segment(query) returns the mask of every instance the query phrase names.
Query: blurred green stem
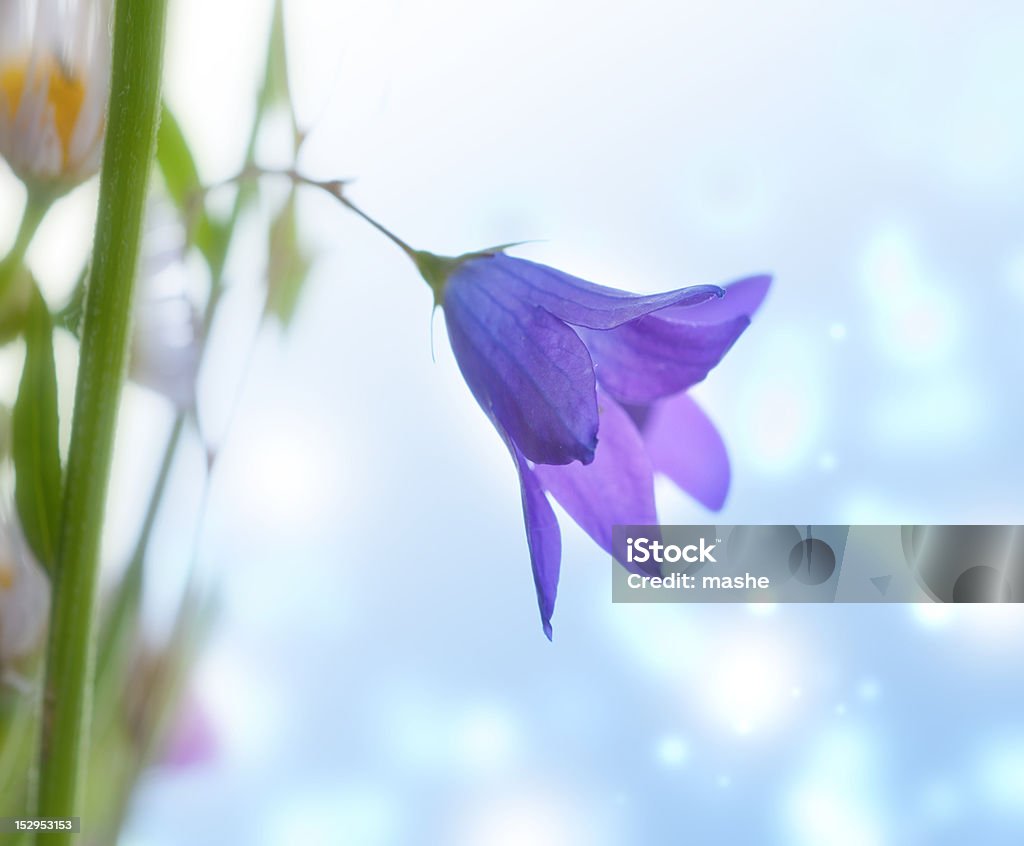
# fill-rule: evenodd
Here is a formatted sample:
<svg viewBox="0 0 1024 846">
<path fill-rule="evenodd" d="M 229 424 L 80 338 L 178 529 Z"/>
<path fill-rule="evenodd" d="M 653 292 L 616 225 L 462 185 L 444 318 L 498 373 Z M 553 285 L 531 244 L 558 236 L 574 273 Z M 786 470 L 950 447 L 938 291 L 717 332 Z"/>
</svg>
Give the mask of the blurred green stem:
<svg viewBox="0 0 1024 846">
<path fill-rule="evenodd" d="M 126 572 L 118 587 L 100 633 L 97 651 L 97 696 L 109 702 L 121 693 L 119 674 L 124 672 L 129 664 L 130 650 L 138 631 L 138 618 L 146 564 L 153 531 L 162 508 L 175 460 L 182 443 L 189 412 L 181 410 L 177 412 L 162 455 L 160 468 L 150 495 L 145 516 Z M 202 320 L 204 341 L 202 356 L 206 354 L 205 340 L 211 331 L 224 292 L 226 263 L 240 219 L 252 192 L 249 187 L 240 185 L 227 219 L 219 229 L 220 235 L 216 250 L 206 255 L 210 271 L 210 289 Z M 264 75 L 255 106 L 253 121 L 246 146 L 245 169 L 254 165 L 259 132 L 271 102 L 275 63 L 283 64 L 283 12 L 279 0 L 275 5 Z M 154 736 L 149 737 L 125 777 L 127 782 L 110 788 L 123 796 L 122 812 L 128 801 L 131 783 L 153 753 L 161 730 L 153 726 Z M 178 667 L 158 688 L 148 692 L 148 698 L 155 703 L 162 699 L 176 700 L 184 681 L 184 667 Z M 191 620 L 192 598 L 186 597 L 181 606 L 173 640 L 181 639 Z M 161 723 L 166 723 L 169 718 L 170 708 L 166 706 Z M 199 528 L 194 542 L 199 543 Z"/>
<path fill-rule="evenodd" d="M 243 170 L 247 170 L 255 165 L 259 133 L 269 107 L 273 104 L 278 75 L 286 65 L 284 41 L 284 27 L 283 2 L 276 0 L 273 9 L 263 79 L 257 98 L 254 117 L 246 147 Z M 216 310 L 224 291 L 224 271 L 231 240 L 247 201 L 248 189 L 244 182 L 240 182 L 227 223 L 221 252 L 211 264 L 211 281 L 210 292 L 204 315 L 204 332 L 208 333 L 212 325 Z M 289 113 L 294 133 L 298 137 L 296 118 L 289 98 Z"/>
<path fill-rule="evenodd" d="M 37 816 L 58 818 L 80 815 L 83 777 L 88 747 L 93 685 L 95 600 L 100 547 L 118 411 L 128 349 L 132 301 L 159 110 L 167 0 L 115 0 L 110 106 L 91 272 L 83 325 L 80 364 L 65 491 L 61 538 L 55 575 L 45 690 L 44 717 Z M 40 844 L 68 843 L 74 835 L 48 831 L 37 838 Z"/>
<path fill-rule="evenodd" d="M 102 686 L 109 673 L 118 667 L 124 645 L 134 637 L 134 619 L 141 597 L 143 582 L 143 569 L 151 535 L 157 519 L 183 432 L 186 420 L 185 413 L 178 413 L 172 426 L 136 544 L 125 574 L 115 596 L 113 605 L 104 621 L 97 650 L 96 672 L 98 685 Z"/>
<path fill-rule="evenodd" d="M 257 96 L 254 118 L 247 141 L 243 171 L 254 166 L 259 133 L 268 109 L 273 99 L 276 67 L 284 63 L 283 4 L 278 0 L 274 6 L 262 83 Z M 211 275 L 209 296 L 203 313 L 203 329 L 204 339 L 209 333 L 224 291 L 224 280 L 227 257 L 246 201 L 246 188 L 241 182 L 224 228 L 221 251 L 210 264 Z M 180 443 L 186 416 L 184 412 L 179 412 L 175 420 L 172 432 L 164 451 L 162 469 L 152 492 L 146 518 L 141 529 L 131 564 L 130 578 L 135 578 L 131 572 L 143 566 L 150 536 L 165 493 L 171 463 Z M 293 130 L 298 138 L 295 115 L 289 104 L 289 112 Z"/>
<path fill-rule="evenodd" d="M 53 199 L 46 193 L 30 190 L 27 199 L 20 226 L 13 245 L 7 256 L 0 261 L 0 303 L 2 303 L 18 271 L 22 267 L 28 250 L 42 221 L 53 203 Z"/>
<path fill-rule="evenodd" d="M 127 590 L 122 590 L 118 598 L 119 607 L 113 610 L 114 619 L 123 623 L 123 616 L 130 608 L 131 594 L 141 589 L 142 573 L 151 534 L 161 507 L 175 456 L 180 444 L 187 415 L 179 410 L 163 454 L 161 468 L 151 494 L 145 517 L 126 576 Z M 254 166 L 258 138 L 267 110 L 271 103 L 274 84 L 275 63 L 285 60 L 275 52 L 283 49 L 283 5 L 277 0 L 274 7 L 263 79 L 256 101 L 255 112 L 246 147 L 244 169 Z M 210 263 L 210 290 L 203 316 L 204 359 L 206 349 L 205 340 L 211 330 L 224 290 L 224 281 L 227 258 L 246 200 L 246 187 L 240 184 L 223 231 L 220 251 Z M 108 640 L 105 635 L 101 648 L 101 655 L 107 655 Z M 118 626 L 108 627 L 113 637 Z M 292 111 L 291 116 L 293 128 L 296 120 Z"/>
</svg>

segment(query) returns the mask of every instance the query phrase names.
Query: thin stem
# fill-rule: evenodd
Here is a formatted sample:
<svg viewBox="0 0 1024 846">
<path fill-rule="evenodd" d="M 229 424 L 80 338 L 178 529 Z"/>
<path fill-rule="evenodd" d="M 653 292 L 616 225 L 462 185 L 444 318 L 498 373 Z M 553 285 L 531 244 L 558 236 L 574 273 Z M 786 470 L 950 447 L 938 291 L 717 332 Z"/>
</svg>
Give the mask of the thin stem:
<svg viewBox="0 0 1024 846">
<path fill-rule="evenodd" d="M 7 256 L 0 261 L 0 302 L 4 299 L 18 271 L 23 265 L 28 250 L 41 224 L 54 201 L 49 195 L 30 190 L 26 202 L 21 222 L 13 245 Z"/>
<path fill-rule="evenodd" d="M 84 769 L 88 752 L 95 655 L 95 606 L 100 545 L 120 397 L 130 336 L 131 308 L 159 110 L 167 0 L 116 0 L 110 104 L 92 267 L 83 326 L 80 365 L 65 490 L 61 540 L 55 574 L 44 705 L 44 735 L 41 746 L 40 785 L 37 816 L 58 818 L 80 815 Z M 68 843 L 72 835 L 62 832 L 45 832 L 39 836 L 39 844 Z"/>
<path fill-rule="evenodd" d="M 141 591 L 143 568 L 151 535 L 164 498 L 172 464 L 180 444 L 187 417 L 186 412 L 178 411 L 161 460 L 161 468 L 154 486 L 136 545 L 105 636 L 101 639 L 99 667 L 105 667 L 104 656 L 112 657 L 112 651 L 116 644 L 111 641 L 133 601 L 133 595 Z M 273 83 L 273 68 L 275 61 L 284 62 L 283 56 L 275 56 L 275 50 L 283 51 L 283 41 L 278 45 L 283 25 L 283 8 L 279 0 L 275 3 L 263 80 L 257 98 L 254 118 L 247 142 L 244 160 L 246 169 L 254 167 L 257 142 L 265 114 L 270 102 Z M 211 264 L 210 291 L 202 318 L 203 338 L 208 335 L 223 295 L 226 260 L 245 202 L 245 194 L 240 185 L 224 228 L 222 251 Z M 294 110 L 289 113 L 296 138 L 298 134 Z M 204 344 L 201 355 L 204 360 L 208 347 Z"/>
<path fill-rule="evenodd" d="M 180 412 L 176 416 L 166 444 L 158 473 L 150 498 L 134 551 L 116 595 L 113 605 L 101 631 L 97 652 L 97 678 L 101 679 L 114 668 L 114 660 L 123 643 L 142 592 L 144 567 L 150 540 L 170 477 L 179 444 L 184 431 L 186 416 Z"/>
<path fill-rule="evenodd" d="M 285 62 L 283 55 L 279 57 L 276 53 L 284 50 L 283 35 L 283 5 L 279 2 L 275 2 L 271 24 L 263 80 L 257 97 L 255 113 L 246 148 L 243 168 L 248 169 L 255 165 L 257 146 L 263 119 L 273 100 L 275 61 Z M 204 336 L 210 330 L 217 307 L 224 292 L 224 273 L 231 240 L 240 218 L 247 199 L 244 187 L 240 182 L 226 226 L 223 250 L 211 267 L 211 280 L 210 291 L 203 317 Z M 297 133 L 295 113 L 291 109 L 290 116 L 293 128 Z"/>
<path fill-rule="evenodd" d="M 140 567 L 147 550 L 149 538 L 154 528 L 160 505 L 160 497 L 156 496 L 156 492 L 161 492 L 165 490 L 170 477 L 171 470 L 173 466 L 173 458 L 184 430 L 185 414 L 180 412 L 174 420 L 154 488 L 154 495 L 151 499 L 144 520 L 142 529 L 135 548 L 129 569 Z"/>
<path fill-rule="evenodd" d="M 287 178 L 296 184 L 317 188 L 329 194 L 400 248 L 415 261 L 419 252 L 377 220 L 350 201 L 344 193 L 345 182 L 341 180 L 315 180 L 300 173 L 292 168 L 281 170 L 263 169 L 250 166 L 244 170 L 239 179 L 249 176 L 278 176 Z"/>
<path fill-rule="evenodd" d="M 394 243 L 413 259 L 418 252 L 379 222 L 354 204 L 346 197 L 342 191 L 330 191 L 340 203 L 358 216 Z"/>
</svg>

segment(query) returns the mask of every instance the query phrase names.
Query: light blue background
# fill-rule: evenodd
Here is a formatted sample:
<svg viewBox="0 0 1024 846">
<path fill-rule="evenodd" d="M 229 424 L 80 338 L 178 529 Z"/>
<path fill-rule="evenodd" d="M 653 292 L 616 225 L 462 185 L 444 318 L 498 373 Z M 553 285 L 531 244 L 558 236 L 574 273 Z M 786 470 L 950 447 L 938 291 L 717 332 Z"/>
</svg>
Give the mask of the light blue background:
<svg viewBox="0 0 1024 846">
<path fill-rule="evenodd" d="M 302 222 L 320 257 L 293 333 L 261 337 L 211 493 L 200 558 L 221 593 L 221 614 L 191 695 L 217 735 L 217 752 L 205 766 L 151 775 L 137 803 L 125 844 L 234 843 L 466 844 L 683 843 L 850 844 L 1018 843 L 1024 820 L 1024 682 L 1020 679 L 1024 617 L 1014 608 L 611 606 L 606 556 L 568 521 L 553 645 L 539 627 L 514 473 L 503 447 L 460 380 L 438 315 L 431 362 L 430 294 L 404 257 L 325 197 L 305 198 Z M 771 270 L 777 283 L 752 328 L 697 394 L 724 434 L 734 462 L 733 491 L 718 522 L 1021 522 L 1024 277 L 1024 11 L 1018 3 L 470 3 L 306 3 L 289 4 L 290 41 L 301 121 L 312 129 L 301 167 L 316 177 L 357 177 L 350 194 L 416 246 L 451 253 L 522 239 L 543 239 L 516 252 L 613 286 L 649 291 Z M 263 35 L 262 4 L 182 2 L 175 11 L 169 95 L 195 139 L 210 182 L 237 171 Z M 232 311 L 215 336 L 223 364 L 203 375 L 204 413 L 212 433 L 224 426 L 251 336 L 262 249 L 256 228 L 231 263 Z M 203 465 L 196 450 L 177 469 L 174 511 L 158 533 L 153 611 L 157 620 L 186 557 Z M 133 391 L 122 431 L 125 450 L 152 448 L 167 412 Z M 150 471 L 123 457 L 114 482 L 126 526 Z M 711 519 L 669 485 L 658 485 L 666 523 Z M 279 132 L 263 141 L 264 160 L 278 158 Z"/>
</svg>

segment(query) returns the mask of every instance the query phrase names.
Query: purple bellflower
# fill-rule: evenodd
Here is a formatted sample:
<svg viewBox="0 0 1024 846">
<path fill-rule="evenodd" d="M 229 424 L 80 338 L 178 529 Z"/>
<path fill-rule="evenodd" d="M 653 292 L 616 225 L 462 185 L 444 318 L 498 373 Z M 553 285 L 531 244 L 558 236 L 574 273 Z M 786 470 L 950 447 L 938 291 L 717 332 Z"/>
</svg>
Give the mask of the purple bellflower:
<svg viewBox="0 0 1024 846">
<path fill-rule="evenodd" d="M 443 309 L 454 355 L 467 384 L 510 451 L 520 477 L 525 524 L 542 624 L 549 640 L 560 569 L 561 537 L 547 493 L 602 547 L 611 553 L 613 524 L 656 524 L 653 475 L 662 472 L 709 509 L 722 508 L 731 475 L 724 444 L 713 424 L 685 391 L 704 379 L 745 330 L 769 288 L 770 276 L 752 276 L 721 288 L 704 285 L 644 296 L 596 285 L 543 265 L 512 257 L 499 250 L 451 259 L 417 251 L 413 257 Z"/>
</svg>

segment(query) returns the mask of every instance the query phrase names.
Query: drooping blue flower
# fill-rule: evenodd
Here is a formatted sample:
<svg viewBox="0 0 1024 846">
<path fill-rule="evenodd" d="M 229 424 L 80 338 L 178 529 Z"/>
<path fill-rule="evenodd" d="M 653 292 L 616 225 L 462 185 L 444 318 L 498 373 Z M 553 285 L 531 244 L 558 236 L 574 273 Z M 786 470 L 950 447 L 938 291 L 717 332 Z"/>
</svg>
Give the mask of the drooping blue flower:
<svg viewBox="0 0 1024 846">
<path fill-rule="evenodd" d="M 757 275 L 722 287 L 704 285 L 651 295 L 639 295 L 596 285 L 557 270 L 496 251 L 449 259 L 419 252 L 414 257 L 444 311 L 452 349 L 468 386 L 508 447 L 520 476 L 526 530 L 542 624 L 549 639 L 559 576 L 562 539 L 547 493 L 602 547 L 611 553 L 613 524 L 656 524 L 653 475 L 661 471 L 708 508 L 721 509 L 729 486 L 730 469 L 724 445 L 715 427 L 685 391 L 705 378 L 744 331 L 767 292 L 771 278 Z"/>
</svg>

